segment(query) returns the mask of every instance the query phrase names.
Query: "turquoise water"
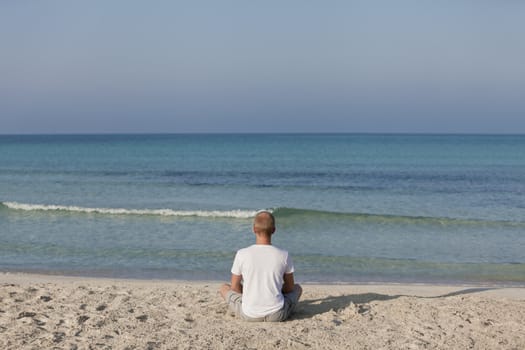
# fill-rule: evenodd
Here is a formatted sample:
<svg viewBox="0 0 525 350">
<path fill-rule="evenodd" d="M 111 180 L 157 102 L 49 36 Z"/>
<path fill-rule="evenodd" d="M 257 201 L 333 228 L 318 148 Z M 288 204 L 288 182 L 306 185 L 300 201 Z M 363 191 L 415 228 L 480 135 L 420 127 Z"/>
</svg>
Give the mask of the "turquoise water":
<svg viewBox="0 0 525 350">
<path fill-rule="evenodd" d="M 278 227 L 273 243 L 292 252 L 299 281 L 344 282 L 422 282 L 525 283 L 525 136 L 453 135 L 361 135 L 345 134 L 323 135 L 120 135 L 0 136 L 0 270 L 122 277 L 164 278 L 228 279 L 232 260 L 236 250 L 252 243 L 251 219 L 257 209 L 272 209 L 276 215 Z"/>
</svg>

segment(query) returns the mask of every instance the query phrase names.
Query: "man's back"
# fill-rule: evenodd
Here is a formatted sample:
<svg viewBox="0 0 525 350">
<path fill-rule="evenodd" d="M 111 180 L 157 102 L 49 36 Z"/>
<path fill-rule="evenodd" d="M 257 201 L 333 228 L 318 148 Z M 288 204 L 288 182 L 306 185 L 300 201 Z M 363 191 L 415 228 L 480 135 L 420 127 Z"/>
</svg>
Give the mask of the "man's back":
<svg viewBox="0 0 525 350">
<path fill-rule="evenodd" d="M 288 252 L 272 246 L 271 237 L 275 231 L 275 219 L 272 213 L 268 211 L 262 211 L 257 213 L 254 219 L 253 229 L 256 244 L 238 251 L 232 267 L 231 284 L 225 284 L 221 286 L 220 293 L 231 309 L 239 316 L 248 321 L 263 321 L 276 322 L 286 320 L 294 310 L 302 293 L 300 285 L 294 283 L 294 267 Z"/>
<path fill-rule="evenodd" d="M 288 252 L 271 245 L 263 245 L 255 244 L 237 252 L 232 268 L 231 272 L 236 275 L 242 275 L 243 281 L 243 297 L 242 310 L 245 315 L 253 318 L 262 317 L 277 311 L 283 307 L 284 299 L 282 292 L 284 274 L 294 273 L 294 267 Z"/>
</svg>

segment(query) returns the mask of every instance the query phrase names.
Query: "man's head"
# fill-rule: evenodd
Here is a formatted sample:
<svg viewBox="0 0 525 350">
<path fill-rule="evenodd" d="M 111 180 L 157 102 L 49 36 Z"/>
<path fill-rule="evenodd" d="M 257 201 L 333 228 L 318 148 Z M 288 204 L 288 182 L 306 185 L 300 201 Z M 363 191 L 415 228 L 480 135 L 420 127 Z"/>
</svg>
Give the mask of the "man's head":
<svg viewBox="0 0 525 350">
<path fill-rule="evenodd" d="M 260 211 L 255 215 L 253 229 L 256 234 L 262 234 L 270 236 L 275 232 L 275 219 L 272 213 L 268 211 Z"/>
</svg>

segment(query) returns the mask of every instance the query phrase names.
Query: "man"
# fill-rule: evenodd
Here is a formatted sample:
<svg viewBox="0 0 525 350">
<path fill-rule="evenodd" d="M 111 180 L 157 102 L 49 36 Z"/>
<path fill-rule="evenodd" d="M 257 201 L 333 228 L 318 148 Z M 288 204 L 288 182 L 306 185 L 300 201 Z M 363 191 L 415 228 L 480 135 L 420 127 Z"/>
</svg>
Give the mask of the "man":
<svg viewBox="0 0 525 350">
<path fill-rule="evenodd" d="M 302 289 L 299 285 L 294 283 L 294 268 L 292 260 L 287 251 L 277 248 L 271 244 L 271 238 L 275 230 L 275 219 L 271 212 L 261 211 L 254 218 L 253 231 L 256 239 L 255 244 L 238 251 L 235 257 L 232 268 L 231 284 L 225 284 L 221 287 L 220 292 L 232 311 L 246 321 L 258 321 L 277 322 L 286 320 L 294 310 L 302 293 Z"/>
</svg>

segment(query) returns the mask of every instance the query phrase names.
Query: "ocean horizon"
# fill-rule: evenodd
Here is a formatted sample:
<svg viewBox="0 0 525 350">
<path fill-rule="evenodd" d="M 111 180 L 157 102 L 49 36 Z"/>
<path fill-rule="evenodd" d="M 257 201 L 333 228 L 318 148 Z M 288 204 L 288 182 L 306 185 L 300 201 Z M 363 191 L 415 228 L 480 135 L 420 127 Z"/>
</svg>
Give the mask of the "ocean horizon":
<svg viewBox="0 0 525 350">
<path fill-rule="evenodd" d="M 88 276 L 139 278 L 228 280 L 235 250 L 253 243 L 251 220 L 258 209 L 272 210 L 278 222 L 273 244 L 291 252 L 296 268 L 296 280 L 304 282 L 341 283 L 385 282 L 525 284 L 525 139 L 524 135 L 455 134 L 293 133 L 200 133 L 196 134 L 86 134 L 0 135 L 0 270 Z"/>
</svg>

